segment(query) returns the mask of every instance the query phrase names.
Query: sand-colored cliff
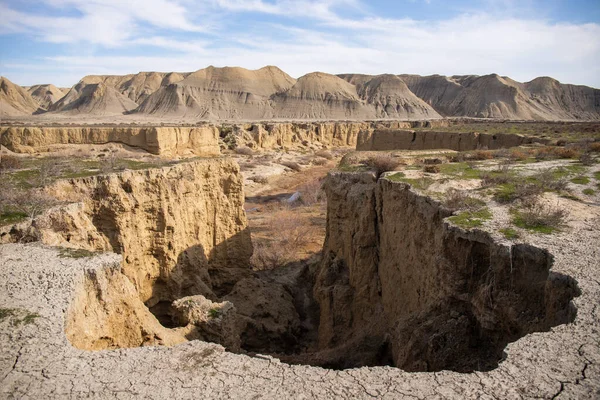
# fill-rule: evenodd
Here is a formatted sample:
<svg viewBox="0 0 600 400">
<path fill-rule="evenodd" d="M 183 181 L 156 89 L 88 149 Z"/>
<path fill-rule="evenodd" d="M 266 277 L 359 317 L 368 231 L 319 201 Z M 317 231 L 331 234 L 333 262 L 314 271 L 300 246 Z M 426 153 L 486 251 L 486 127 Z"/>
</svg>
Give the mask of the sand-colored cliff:
<svg viewBox="0 0 600 400">
<path fill-rule="evenodd" d="M 394 129 L 363 129 L 358 136 L 356 149 L 360 151 L 409 150 L 448 149 L 458 151 L 466 151 L 480 149 L 495 149 L 515 147 L 526 144 L 537 143 L 547 144 L 550 140 L 541 138 L 530 137 L 514 134 L 489 134 L 472 132 L 468 133 L 459 133 Z"/>
<path fill-rule="evenodd" d="M 322 263 L 317 273 L 314 294 L 320 305 L 319 348 L 324 351 L 315 355 L 322 365 L 355 366 L 365 362 L 391 364 L 409 371 L 433 371 L 445 369 L 468 371 L 492 368 L 496 366 L 507 343 L 533 331 L 547 330 L 554 325 L 568 322 L 574 315 L 569 300 L 578 293 L 575 281 L 549 272 L 553 258 L 546 250 L 525 244 L 508 247 L 498 243 L 482 231 L 465 231 L 444 221 L 452 213 L 434 200 L 416 193 L 406 183 L 396 183 L 384 178 L 376 180 L 372 173 L 331 173 L 325 184 L 328 201 L 327 233 Z"/>
<path fill-rule="evenodd" d="M 220 132 L 213 126 L 185 127 L 110 127 L 92 126 L 89 127 L 0 127 L 0 144 L 15 152 L 28 152 L 43 151 L 50 146 L 58 144 L 101 144 L 115 142 L 141 148 L 153 154 L 170 156 L 183 155 L 214 156 L 220 154 L 218 141 Z"/>
<path fill-rule="evenodd" d="M 63 244 L 101 251 L 112 251 L 123 255 L 123 272 L 133 283 L 143 301 L 152 306 L 162 301 L 171 301 L 189 294 L 201 294 L 209 298 L 216 298 L 215 292 L 231 286 L 248 272 L 248 261 L 252 253 L 250 236 L 246 229 L 246 218 L 242 207 L 244 199 L 242 181 L 237 164 L 226 160 L 208 160 L 181 164 L 165 168 L 140 171 L 127 171 L 116 174 L 60 181 L 49 191 L 67 199 L 81 199 L 84 203 L 82 220 L 89 224 L 83 228 L 88 234 L 78 237 L 72 232 L 80 232 L 82 228 L 75 219 L 68 217 L 51 219 L 47 229 L 62 233 Z"/>
</svg>

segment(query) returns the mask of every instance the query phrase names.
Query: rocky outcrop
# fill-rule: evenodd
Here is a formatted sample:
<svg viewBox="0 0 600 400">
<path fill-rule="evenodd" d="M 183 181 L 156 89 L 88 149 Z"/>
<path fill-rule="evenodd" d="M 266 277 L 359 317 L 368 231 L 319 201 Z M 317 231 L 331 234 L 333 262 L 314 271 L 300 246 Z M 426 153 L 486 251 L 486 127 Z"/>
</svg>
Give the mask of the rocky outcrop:
<svg viewBox="0 0 600 400">
<path fill-rule="evenodd" d="M 88 270 L 77 278 L 76 288 L 66 316 L 65 333 L 72 344 L 78 348 L 88 350 L 110 349 L 160 345 L 169 346 L 185 342 L 186 338 L 178 332 L 163 327 L 140 299 L 137 291 L 128 279 L 122 274 L 119 262 L 97 270 Z"/>
<path fill-rule="evenodd" d="M 35 85 L 26 89 L 31 94 L 32 98 L 38 102 L 40 107 L 46 110 L 53 104 L 62 98 L 67 92 L 63 92 L 62 90 L 51 84 L 44 84 L 40 85 Z"/>
<path fill-rule="evenodd" d="M 47 190 L 68 201 L 79 200 L 79 204 L 57 208 L 35 221 L 32 227 L 13 227 L 6 236 L 37 239 L 51 245 L 81 248 L 93 251 L 110 251 L 123 255 L 122 273 L 133 283 L 140 299 L 150 307 L 159 307 L 181 297 L 200 294 L 212 300 L 229 292 L 237 281 L 249 275 L 248 265 L 252 250 L 249 233 L 246 229 L 246 218 L 242 207 L 244 200 L 242 179 L 236 162 L 222 160 L 206 160 L 180 164 L 169 167 L 60 181 Z"/>
<path fill-rule="evenodd" d="M 94 127 L 6 127 L 0 128 L 0 144 L 15 152 L 34 152 L 45 151 L 54 144 L 102 144 L 114 142 L 141 148 L 153 154 L 170 156 L 181 155 L 214 156 L 220 154 L 218 139 L 220 134 L 214 126 L 182 127 L 111 127 L 92 126 Z"/>
<path fill-rule="evenodd" d="M 357 354 L 368 353 L 381 364 L 392 364 L 408 371 L 433 371 L 447 369 L 459 371 L 485 370 L 496 367 L 506 344 L 534 331 L 544 331 L 555 325 L 570 322 L 575 316 L 570 300 L 578 294 L 577 284 L 568 277 L 550 272 L 553 258 L 547 251 L 525 244 L 508 247 L 494 241 L 488 234 L 481 231 L 466 231 L 450 225 L 443 220 L 452 214 L 436 202 L 411 190 L 409 185 L 384 179 L 376 181 L 372 173 L 334 173 L 329 176 L 325 186 L 328 199 L 327 235 L 324 247 L 324 260 L 317 274 L 314 292 L 320 307 L 319 348 L 325 351 L 315 357 L 323 365 L 342 367 L 357 366 Z"/>
<path fill-rule="evenodd" d="M 461 133 L 426 131 L 421 131 L 394 129 L 363 129 L 358 134 L 356 150 L 363 151 L 410 150 L 445 149 L 459 151 L 465 151 L 481 149 L 496 149 L 513 147 L 535 143 L 547 144 L 551 141 L 542 138 L 530 137 L 514 134 L 488 134 L 472 132 L 468 133 Z"/>
</svg>

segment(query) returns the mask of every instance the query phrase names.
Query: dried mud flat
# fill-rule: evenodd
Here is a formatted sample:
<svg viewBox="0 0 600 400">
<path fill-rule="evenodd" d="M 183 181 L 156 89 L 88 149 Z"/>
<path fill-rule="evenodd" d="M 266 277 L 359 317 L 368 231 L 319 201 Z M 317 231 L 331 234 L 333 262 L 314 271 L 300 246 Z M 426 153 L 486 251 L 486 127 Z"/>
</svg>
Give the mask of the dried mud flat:
<svg viewBox="0 0 600 400">
<path fill-rule="evenodd" d="M 2 398 L 199 398 L 521 398 L 595 398 L 600 392 L 600 339 L 598 322 L 600 318 L 600 282 L 598 278 L 600 232 L 597 215 L 587 214 L 588 223 L 572 223 L 569 232 L 553 236 L 527 238 L 532 244 L 547 248 L 555 257 L 553 271 L 570 275 L 578 281 L 582 294 L 573 300 L 578 312 L 573 323 L 552 328 L 549 332 L 530 334 L 507 346 L 505 360 L 493 371 L 464 374 L 444 371 L 433 373 L 408 373 L 396 368 L 386 367 L 361 368 L 337 371 L 308 366 L 288 365 L 268 356 L 249 357 L 226 352 L 221 346 L 194 340 L 172 347 L 149 347 L 89 352 L 72 348 L 64 333 L 65 314 L 76 285 L 83 277 L 84 271 L 98 271 L 104 268 L 119 268 L 119 256 L 108 254 L 82 259 L 61 257 L 58 250 L 37 244 L 11 244 L 0 247 L 0 304 L 11 310 L 0 322 L 0 392 Z"/>
</svg>

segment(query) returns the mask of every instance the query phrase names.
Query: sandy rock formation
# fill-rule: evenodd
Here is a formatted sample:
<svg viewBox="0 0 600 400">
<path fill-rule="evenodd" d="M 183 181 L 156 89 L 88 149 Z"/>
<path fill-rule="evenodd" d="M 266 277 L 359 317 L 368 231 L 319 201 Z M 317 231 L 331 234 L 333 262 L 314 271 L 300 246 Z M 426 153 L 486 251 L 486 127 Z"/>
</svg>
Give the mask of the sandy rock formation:
<svg viewBox="0 0 600 400">
<path fill-rule="evenodd" d="M 132 281 L 142 300 L 150 307 L 188 295 L 200 294 L 215 300 L 218 294 L 229 291 L 237 281 L 249 274 L 248 264 L 252 251 L 250 236 L 246 229 L 246 219 L 243 209 L 243 186 L 237 164 L 224 160 L 207 160 L 180 164 L 165 168 L 140 171 L 127 171 L 116 174 L 60 181 L 50 190 L 59 197 L 83 200 L 83 214 L 75 218 L 69 215 L 50 217 L 48 223 L 41 225 L 42 237 L 52 235 L 52 244 L 83 248 L 94 251 L 112 251 L 123 255 L 123 273 Z M 62 238 L 54 234 L 44 233 L 45 229 L 57 232 Z M 87 232 L 85 236 L 77 234 L 83 230 Z"/>
<path fill-rule="evenodd" d="M 116 263 L 99 270 L 87 270 L 80 279 L 84 282 L 79 282 L 67 314 L 65 330 L 67 337 L 75 347 L 87 350 L 95 350 L 162 345 L 169 346 L 185 342 L 186 338 L 182 334 L 163 327 L 156 318 L 141 301 L 137 291 L 128 279 L 122 274 L 120 265 Z"/>
<path fill-rule="evenodd" d="M 235 307 L 232 303 L 227 301 L 221 302 L 213 302 L 201 295 L 182 297 L 172 303 L 173 317 L 177 324 L 183 327 L 174 329 L 175 332 L 181 333 L 188 339 L 202 340 L 220 344 L 230 351 L 240 351 L 240 331 L 238 331 L 236 322 L 238 318 Z"/>
<path fill-rule="evenodd" d="M 538 143 L 547 144 L 551 140 L 540 138 L 530 137 L 514 134 L 506 134 L 462 133 L 389 129 L 364 129 L 359 132 L 356 149 L 360 151 L 409 150 L 448 149 L 458 151 L 465 151 L 481 149 L 495 149 L 515 147 L 526 144 Z"/>
<path fill-rule="evenodd" d="M 353 85 L 336 76 L 319 72 L 303 75 L 289 90 L 277 94 L 272 97 L 274 105 L 274 117 L 282 119 L 369 119 L 374 117 L 373 110 L 360 99 Z"/>
<path fill-rule="evenodd" d="M 580 293 L 576 282 L 569 277 L 549 272 L 553 258 L 547 251 L 525 244 L 508 247 L 498 244 L 486 233 L 479 231 L 466 231 L 443 222 L 451 213 L 433 200 L 411 191 L 409 185 L 382 179 L 376 181 L 372 173 L 334 173 L 329 176 L 325 187 L 328 198 L 327 236 L 324 248 L 324 259 L 316 278 L 315 297 L 320 304 L 319 348 L 327 350 L 337 349 L 332 360 L 320 359 L 320 363 L 351 367 L 355 355 L 368 350 L 377 355 L 380 363 L 385 364 L 393 360 L 393 364 L 408 371 L 431 371 L 447 369 L 458 371 L 484 370 L 496 367 L 506 344 L 534 331 L 544 331 L 555 325 L 571 322 L 576 314 L 569 300 Z"/>
<path fill-rule="evenodd" d="M 8 80 L 6 77 L 0 77 L 0 117 L 9 117 L 23 115 L 30 115 L 40 108 L 38 104 L 26 90 Z"/>
<path fill-rule="evenodd" d="M 219 145 L 219 131 L 213 126 L 204 125 L 196 127 L 103 127 L 99 126 L 85 127 L 0 127 L 0 144 L 15 152 L 31 153 L 35 152 L 46 151 L 53 145 L 60 144 L 101 144 L 113 142 L 121 143 L 144 149 L 153 154 L 170 156 L 181 155 L 215 156 L 220 154 Z"/>
<path fill-rule="evenodd" d="M 405 75 L 398 76 L 406 83 L 410 90 L 444 116 L 461 116 L 508 119 L 537 120 L 596 120 L 600 118 L 600 90 L 589 87 L 563 84 L 551 78 L 542 77 L 526 83 L 517 82 L 507 77 L 501 77 L 496 74 L 480 76 L 473 75 L 448 77 L 436 75 L 431 76 Z"/>
<path fill-rule="evenodd" d="M 114 88 L 103 83 L 88 83 L 81 81 L 63 97 L 58 101 L 50 106 L 49 111 L 68 114 L 81 114 L 102 116 L 122 114 L 137 108 L 138 104 L 126 97 Z"/>
<path fill-rule="evenodd" d="M 369 104 L 375 107 L 376 118 L 403 119 L 416 119 L 439 118 L 441 117 L 433 108 L 411 92 L 403 81 L 395 75 L 388 74 L 375 76 L 347 74 L 349 75 L 337 75 L 341 78 L 355 85 L 358 93 L 361 98 Z"/>
<path fill-rule="evenodd" d="M 286 90 L 294 84 L 295 80 L 276 67 L 269 66 L 253 71 L 235 67 L 216 68 L 212 66 L 192 73 L 179 82 L 163 87 L 147 98 L 136 111 L 142 113 L 158 115 L 175 115 L 192 117 L 204 119 L 258 119 L 271 118 L 273 115 L 269 101 L 269 97 L 275 93 Z"/>
<path fill-rule="evenodd" d="M 35 85 L 26 89 L 30 94 L 38 103 L 40 107 L 46 110 L 53 104 L 62 98 L 68 91 L 64 91 L 51 84 L 44 84 L 40 85 Z"/>
</svg>

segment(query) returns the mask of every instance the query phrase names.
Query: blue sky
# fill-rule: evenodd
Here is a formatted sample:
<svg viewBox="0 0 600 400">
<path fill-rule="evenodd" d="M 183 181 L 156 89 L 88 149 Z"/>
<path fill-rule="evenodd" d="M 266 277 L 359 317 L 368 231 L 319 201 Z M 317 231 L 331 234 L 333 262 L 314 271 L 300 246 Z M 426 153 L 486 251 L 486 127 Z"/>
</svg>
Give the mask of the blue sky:
<svg viewBox="0 0 600 400">
<path fill-rule="evenodd" d="M 253 69 L 275 64 L 295 78 L 312 71 L 334 73 L 403 73 L 456 75 L 497 73 L 525 82 L 539 76 L 551 76 L 563 82 L 600 87 L 600 0 L 464 0 L 460 1 L 432 0 L 73 0 L 0 0 L 0 74 L 19 84 L 53 83 L 60 86 L 71 86 L 87 74 L 123 74 L 144 71 L 192 71 L 209 66 L 238 66 Z"/>
</svg>

